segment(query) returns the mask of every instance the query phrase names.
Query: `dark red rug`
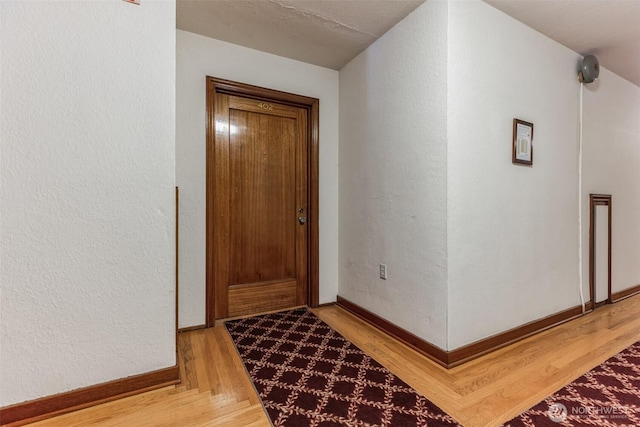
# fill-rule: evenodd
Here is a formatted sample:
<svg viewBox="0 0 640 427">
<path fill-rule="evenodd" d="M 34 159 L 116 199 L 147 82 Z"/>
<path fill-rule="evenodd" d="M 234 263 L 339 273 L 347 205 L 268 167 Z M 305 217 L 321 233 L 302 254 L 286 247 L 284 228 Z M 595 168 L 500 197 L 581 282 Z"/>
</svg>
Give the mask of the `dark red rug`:
<svg viewBox="0 0 640 427">
<path fill-rule="evenodd" d="M 300 309 L 226 322 L 225 324 L 252 380 L 273 425 L 295 427 L 313 426 L 321 427 L 344 426 L 459 426 L 456 421 L 358 348 L 306 309 Z"/>
<path fill-rule="evenodd" d="M 640 341 L 614 356 L 522 414 L 505 424 L 512 427 L 521 426 L 535 427 L 548 426 L 640 426 Z"/>
</svg>

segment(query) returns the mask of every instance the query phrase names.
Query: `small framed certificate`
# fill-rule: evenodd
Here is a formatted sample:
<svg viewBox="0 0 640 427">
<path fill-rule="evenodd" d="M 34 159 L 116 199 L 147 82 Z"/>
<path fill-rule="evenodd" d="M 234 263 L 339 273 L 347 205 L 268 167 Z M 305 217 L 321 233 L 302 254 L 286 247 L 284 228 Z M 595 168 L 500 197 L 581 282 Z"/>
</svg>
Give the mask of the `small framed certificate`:
<svg viewBox="0 0 640 427">
<path fill-rule="evenodd" d="M 532 145 L 534 124 L 518 119 L 513 118 L 512 159 L 512 163 L 516 164 L 533 165 L 533 149 Z"/>
</svg>

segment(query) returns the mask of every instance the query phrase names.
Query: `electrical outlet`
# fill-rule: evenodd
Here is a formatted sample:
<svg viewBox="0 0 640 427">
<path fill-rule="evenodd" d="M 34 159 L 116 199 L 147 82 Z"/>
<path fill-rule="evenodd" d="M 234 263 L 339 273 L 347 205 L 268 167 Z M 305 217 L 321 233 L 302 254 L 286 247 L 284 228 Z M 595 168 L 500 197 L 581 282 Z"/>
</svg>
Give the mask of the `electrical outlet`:
<svg viewBox="0 0 640 427">
<path fill-rule="evenodd" d="M 387 280 L 387 265 L 381 263 L 379 267 L 380 278 L 384 280 Z"/>
</svg>

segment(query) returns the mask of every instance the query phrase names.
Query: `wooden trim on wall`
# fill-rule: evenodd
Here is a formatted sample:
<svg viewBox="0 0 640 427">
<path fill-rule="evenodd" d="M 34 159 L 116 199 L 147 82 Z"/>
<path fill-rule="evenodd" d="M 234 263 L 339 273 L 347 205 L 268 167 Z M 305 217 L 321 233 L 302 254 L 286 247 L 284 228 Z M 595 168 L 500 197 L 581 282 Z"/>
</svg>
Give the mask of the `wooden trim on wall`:
<svg viewBox="0 0 640 427">
<path fill-rule="evenodd" d="M 621 291 L 611 294 L 611 301 L 613 302 L 617 302 L 640 293 L 640 284 L 637 285 L 632 287 L 625 290 Z"/>
<path fill-rule="evenodd" d="M 179 250 L 179 189 L 177 185 L 175 188 L 175 259 L 175 321 L 176 335 L 175 339 L 176 361 L 178 360 L 178 344 L 179 322 Z"/>
<path fill-rule="evenodd" d="M 205 289 L 206 293 L 205 300 L 205 322 L 207 327 L 215 326 L 215 282 L 214 269 L 215 265 L 214 254 L 214 240 L 208 237 L 213 235 L 214 229 L 214 211 L 213 207 L 214 195 L 214 187 L 211 183 L 215 180 L 214 161 L 214 151 L 213 142 L 215 138 L 215 85 L 207 77 L 206 90 L 206 173 L 205 219 L 206 223 L 205 240 L 206 247 L 205 252 Z"/>
<path fill-rule="evenodd" d="M 202 325 L 197 325 L 178 329 L 178 333 L 183 333 L 201 329 L 203 329 L 207 328 L 207 325 L 205 324 L 200 324 Z"/>
<path fill-rule="evenodd" d="M 451 351 L 446 351 L 424 340 L 396 325 L 361 307 L 339 296 L 337 296 L 337 305 L 354 314 L 374 326 L 405 344 L 444 367 L 452 368 L 545 330 L 579 317 L 589 312 L 591 305 L 587 306 L 584 314 L 581 306 L 574 307 L 526 324 L 478 341 Z"/>
<path fill-rule="evenodd" d="M 372 325 L 405 344 L 444 367 L 448 367 L 448 353 L 440 348 L 418 337 L 410 332 L 355 304 L 344 298 L 338 296 L 336 304 L 341 307 L 359 317 Z"/>
<path fill-rule="evenodd" d="M 577 306 L 522 325 L 484 339 L 475 342 L 448 352 L 449 354 L 449 367 L 454 367 L 526 338 L 543 331 L 577 318 L 583 316 L 582 306 Z"/>
<path fill-rule="evenodd" d="M 309 157 L 309 190 L 308 194 L 309 200 L 309 213 L 311 216 L 311 221 L 309 233 L 309 249 L 308 254 L 309 258 L 308 269 L 309 286 L 308 291 L 308 305 L 311 307 L 318 307 L 319 303 L 319 99 L 309 98 L 310 102 L 309 109 L 309 130 L 310 134 Z"/>
<path fill-rule="evenodd" d="M 214 176 L 214 155 L 213 144 L 215 136 L 215 93 L 221 93 L 246 97 L 258 100 L 271 100 L 284 104 L 306 109 L 308 113 L 309 132 L 308 167 L 309 186 L 308 190 L 309 206 L 307 214 L 309 230 L 308 241 L 308 293 L 306 303 L 311 307 L 317 307 L 319 303 L 319 103 L 318 99 L 207 76 L 206 81 L 206 327 L 214 326 L 216 317 L 214 311 L 215 305 L 214 272 L 213 208 L 214 194 L 213 182 Z"/>
<path fill-rule="evenodd" d="M 326 307 L 333 306 L 337 304 L 336 302 L 328 302 L 326 303 L 318 304 L 316 308 Z"/>
<path fill-rule="evenodd" d="M 21 425 L 43 419 L 136 394 L 180 383 L 178 365 L 171 367 L 125 378 L 92 386 L 41 398 L 0 408 L 0 424 Z"/>
<path fill-rule="evenodd" d="M 612 196 L 607 194 L 590 194 L 590 208 L 589 243 L 589 281 L 590 301 L 594 302 L 594 307 L 598 307 L 607 303 L 612 303 L 612 287 L 611 280 L 612 274 L 611 270 L 612 260 Z M 608 293 L 608 298 L 600 303 L 595 303 L 595 233 L 596 211 L 596 206 L 608 206 Z"/>
</svg>

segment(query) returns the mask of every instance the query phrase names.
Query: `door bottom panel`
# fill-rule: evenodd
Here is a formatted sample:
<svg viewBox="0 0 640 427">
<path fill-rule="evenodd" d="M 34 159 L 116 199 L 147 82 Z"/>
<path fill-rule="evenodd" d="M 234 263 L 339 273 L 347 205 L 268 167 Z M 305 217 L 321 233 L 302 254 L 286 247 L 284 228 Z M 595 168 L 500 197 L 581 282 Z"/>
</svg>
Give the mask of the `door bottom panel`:
<svg viewBox="0 0 640 427">
<path fill-rule="evenodd" d="M 248 284 L 249 285 L 235 285 L 229 286 L 228 296 L 229 302 L 229 317 L 232 317 L 290 308 L 297 305 L 296 294 L 297 282 L 295 278 L 282 280 Z"/>
</svg>

